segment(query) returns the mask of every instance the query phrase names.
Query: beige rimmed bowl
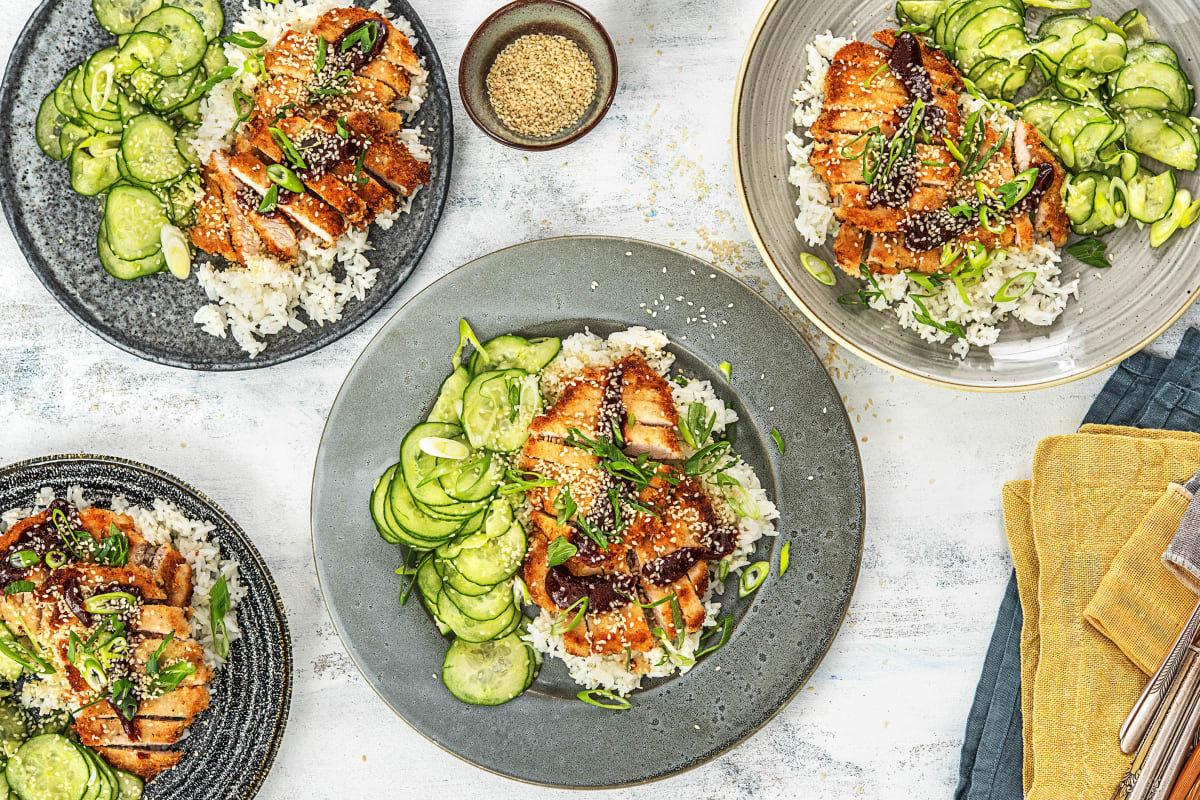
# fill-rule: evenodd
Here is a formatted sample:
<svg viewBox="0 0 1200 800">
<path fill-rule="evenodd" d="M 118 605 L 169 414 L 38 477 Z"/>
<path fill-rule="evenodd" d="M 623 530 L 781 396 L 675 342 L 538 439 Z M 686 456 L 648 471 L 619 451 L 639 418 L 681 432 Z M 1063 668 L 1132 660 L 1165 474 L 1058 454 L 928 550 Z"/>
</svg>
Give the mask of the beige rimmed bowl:
<svg viewBox="0 0 1200 800">
<path fill-rule="evenodd" d="M 1020 391 L 1048 387 L 1085 377 L 1115 364 L 1154 340 L 1182 315 L 1200 293 L 1200 264 L 1196 250 L 1199 225 L 1178 233 L 1163 247 L 1151 249 L 1146 232 L 1133 223 L 1104 238 L 1113 267 L 1102 271 L 1078 263 L 1064 253 L 1063 283 L 1080 276 L 1079 293 L 1053 325 L 1043 327 L 1012 320 L 1002 323 L 998 342 L 989 348 L 973 348 L 964 361 L 951 355 L 949 346 L 924 343 L 915 332 L 901 329 L 894 315 L 840 305 L 837 297 L 860 287 L 860 281 L 839 273 L 837 285 L 829 288 L 811 277 L 800 263 L 800 254 L 808 251 L 833 264 L 832 242 L 810 248 L 795 228 L 797 190 L 787 182 L 790 162 L 784 138 L 792 128 L 792 94 L 806 77 L 806 45 L 822 32 L 867 40 L 874 31 L 895 26 L 890 2 L 871 0 L 844 3 L 833 0 L 771 0 L 752 33 L 738 77 L 733 110 L 733 157 L 740 200 L 750 231 L 777 282 L 810 319 L 835 340 L 864 359 L 904 376 L 939 386 L 976 391 Z M 1145 12 L 1159 38 L 1177 50 L 1182 68 L 1193 78 L 1200 75 L 1200 18 L 1189 1 L 1163 0 Z M 1113 0 L 1097 0 L 1087 13 L 1116 19 L 1126 8 Z M 1194 173 L 1177 172 L 1180 186 L 1196 194 L 1200 184 Z"/>
</svg>

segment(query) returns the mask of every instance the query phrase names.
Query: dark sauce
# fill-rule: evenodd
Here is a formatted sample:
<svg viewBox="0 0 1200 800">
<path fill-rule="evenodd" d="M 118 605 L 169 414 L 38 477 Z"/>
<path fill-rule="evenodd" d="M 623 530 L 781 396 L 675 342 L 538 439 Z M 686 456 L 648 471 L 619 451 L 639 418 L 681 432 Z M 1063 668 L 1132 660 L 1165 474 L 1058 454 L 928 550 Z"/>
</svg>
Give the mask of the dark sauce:
<svg viewBox="0 0 1200 800">
<path fill-rule="evenodd" d="M 23 530 L 14 543 L 0 554 L 0 585 L 6 588 L 10 583 L 26 579 L 29 569 L 14 565 L 13 558 L 17 552 L 27 550 L 32 551 L 43 557 L 52 550 L 65 550 L 63 540 L 53 519 L 54 512 L 58 511 L 65 515 L 68 526 L 75 530 L 80 526 L 77 510 L 64 500 L 55 498 L 47 508 L 45 520 Z"/>
<path fill-rule="evenodd" d="M 619 573 L 609 575 L 575 576 L 561 564 L 548 570 L 545 583 L 547 593 L 558 608 L 566 609 L 577 603 L 584 597 L 588 598 L 587 613 L 603 613 L 630 604 L 636 592 L 636 579 L 631 574 Z"/>
<path fill-rule="evenodd" d="M 347 138 L 310 128 L 296 144 L 306 167 L 292 169 L 302 182 L 308 183 L 318 179 L 336 167 L 342 164 L 355 162 L 364 148 L 364 143 L 352 135 Z"/>
<path fill-rule="evenodd" d="M 684 547 L 645 564 L 642 570 L 642 577 L 653 585 L 660 586 L 668 585 L 683 576 L 696 564 L 703 560 L 718 560 L 732 553 L 736 546 L 737 532 L 733 527 L 721 526 L 712 528 L 703 547 Z"/>
<path fill-rule="evenodd" d="M 388 34 L 387 27 L 378 19 L 366 19 L 343 32 L 327 49 L 326 65 L 322 73 L 333 67 L 335 72 L 346 69 L 356 72 L 378 56 L 386 43 Z M 361 37 L 343 51 L 346 40 L 354 36 L 362 29 L 368 27 L 374 27 L 373 46 L 364 51 Z"/>
<path fill-rule="evenodd" d="M 956 215 L 944 208 L 933 211 L 915 213 L 900 223 L 899 230 L 904 235 L 906 247 L 915 252 L 923 252 L 937 248 L 958 238 L 976 227 L 978 223 L 977 215 Z M 1030 190 L 1012 209 L 1006 210 L 992 204 L 988 206 L 1000 214 L 1011 215 L 1026 214 L 1036 208 L 1052 185 L 1055 175 L 1053 165 L 1041 162 L 1033 166 L 1039 171 Z M 960 201 L 976 209 L 981 205 L 977 198 L 971 197 Z"/>
</svg>

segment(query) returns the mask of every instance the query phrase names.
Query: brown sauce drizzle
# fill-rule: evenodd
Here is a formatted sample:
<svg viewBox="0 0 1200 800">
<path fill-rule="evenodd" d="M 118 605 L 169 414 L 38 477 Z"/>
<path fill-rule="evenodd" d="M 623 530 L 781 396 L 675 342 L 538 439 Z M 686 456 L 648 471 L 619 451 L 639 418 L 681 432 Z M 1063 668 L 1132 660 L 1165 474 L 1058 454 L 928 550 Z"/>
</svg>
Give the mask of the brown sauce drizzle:
<svg viewBox="0 0 1200 800">
<path fill-rule="evenodd" d="M 643 579 L 656 586 L 665 586 L 677 580 L 687 573 L 696 564 L 703 560 L 718 560 L 732 553 L 736 546 L 737 532 L 734 528 L 726 526 L 713 528 L 704 547 L 684 547 L 645 564 L 641 572 Z"/>
<path fill-rule="evenodd" d="M 554 604 L 563 610 L 569 608 L 584 598 L 588 598 L 587 614 L 604 613 L 631 603 L 636 591 L 636 579 L 631 574 L 617 573 L 609 575 L 575 576 L 561 564 L 549 569 L 545 582 L 546 590 Z"/>
</svg>

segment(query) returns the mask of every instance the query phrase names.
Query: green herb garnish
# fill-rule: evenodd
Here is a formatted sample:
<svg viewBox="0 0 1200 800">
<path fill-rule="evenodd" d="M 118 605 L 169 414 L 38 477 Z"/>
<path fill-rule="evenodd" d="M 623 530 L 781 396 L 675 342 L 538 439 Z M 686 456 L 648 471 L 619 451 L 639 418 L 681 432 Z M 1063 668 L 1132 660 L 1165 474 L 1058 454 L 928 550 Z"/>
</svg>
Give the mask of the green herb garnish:
<svg viewBox="0 0 1200 800">
<path fill-rule="evenodd" d="M 549 545 L 547 549 L 548 562 L 548 566 L 553 567 L 564 563 L 577 554 L 578 548 L 565 537 L 556 537 Z"/>
<path fill-rule="evenodd" d="M 1106 244 L 1095 237 L 1087 237 L 1066 248 L 1067 253 L 1083 263 L 1096 268 L 1110 268 L 1111 264 L 1105 255 L 1106 249 Z"/>
<path fill-rule="evenodd" d="M 226 576 L 222 575 L 214 584 L 209 594 L 210 614 L 210 625 L 214 639 L 214 648 L 218 656 L 223 659 L 228 656 L 229 648 L 229 641 L 224 618 L 230 609 L 230 600 L 227 583 Z"/>
</svg>

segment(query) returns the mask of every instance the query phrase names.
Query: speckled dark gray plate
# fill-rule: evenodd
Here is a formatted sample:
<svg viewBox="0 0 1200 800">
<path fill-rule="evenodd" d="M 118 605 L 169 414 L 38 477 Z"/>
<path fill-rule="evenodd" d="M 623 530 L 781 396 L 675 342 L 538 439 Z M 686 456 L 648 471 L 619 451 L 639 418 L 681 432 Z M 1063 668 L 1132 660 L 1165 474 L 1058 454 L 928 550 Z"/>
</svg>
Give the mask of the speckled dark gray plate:
<svg viewBox="0 0 1200 800">
<path fill-rule="evenodd" d="M 449 187 L 453 141 L 450 95 L 440 60 L 429 34 L 407 0 L 389 0 L 392 12 L 411 21 L 429 74 L 429 96 L 413 123 L 423 128 L 433 153 L 431 184 L 417 194 L 410 213 L 386 231 L 373 225 L 370 235 L 375 249 L 369 260 L 379 271 L 377 282 L 362 301 L 348 302 L 338 323 L 314 324 L 300 332 L 287 330 L 268 338 L 268 348 L 251 360 L 229 336 L 223 340 L 206 334 L 191 320 L 197 309 L 209 302 L 195 277 L 182 282 L 165 273 L 127 283 L 104 273 L 96 254 L 99 202 L 71 192 L 66 164 L 53 162 L 38 149 L 32 132 L 39 103 L 69 69 L 96 50 L 115 41 L 98 25 L 89 0 L 45 0 L 35 11 L 15 43 L 0 89 L 0 108 L 6 109 L 0 128 L 0 200 L 16 240 L 34 272 L 63 307 L 102 338 L 135 355 L 167 365 L 200 370 L 236 370 L 269 366 L 311 353 L 353 331 L 386 303 L 413 271 L 433 236 Z M 242 11 L 239 0 L 224 0 L 227 32 Z M 347 5 L 368 5 L 370 0 L 347 1 Z"/>
<path fill-rule="evenodd" d="M 401 308 L 367 347 L 345 382 L 331 410 L 316 462 L 312 503 L 314 549 L 320 582 L 334 622 L 358 668 L 386 702 L 418 731 L 447 750 L 485 769 L 524 781 L 572 787 L 609 787 L 653 780 L 699 765 L 746 738 L 778 712 L 810 677 L 839 628 L 857 576 L 864 525 L 863 485 L 858 452 L 842 403 L 816 357 L 791 325 L 747 286 L 702 261 L 673 249 L 634 240 L 604 237 L 564 237 L 513 246 L 467 264 L 431 285 Z M 632 696 L 632 710 L 611 713 L 581 703 L 561 661 L 548 661 L 530 691 L 503 707 L 469 707 L 454 699 L 439 682 L 446 645 L 419 601 L 399 607 L 398 549 L 381 541 L 367 512 L 368 494 L 377 475 L 397 460 L 400 439 L 430 408 L 441 380 L 449 373 L 459 317 L 467 317 L 483 339 L 509 332 L 564 336 L 589 328 L 600 335 L 633 325 L 662 328 L 684 374 L 710 380 L 740 416 L 736 444 L 781 510 L 780 537 L 762 539 L 756 556 L 772 560 L 772 575 L 750 600 L 737 600 L 735 589 L 720 600 L 737 621 L 731 641 L 683 676 L 654 682 Z M 778 577 L 778 547 L 791 540 L 790 570 Z M 725 359 L 733 364 L 732 392 L 715 367 Z M 768 436 L 773 427 L 786 441 L 786 455 L 779 454 Z M 652 319 L 640 303 L 652 307 L 661 294 L 658 316 Z M 686 323 L 703 308 L 708 323 Z"/>
<path fill-rule="evenodd" d="M 186 516 L 215 524 L 212 537 L 219 545 L 223 557 L 239 560 L 241 582 L 248 592 L 237 608 L 237 621 L 243 637 L 233 643 L 228 661 L 211 685 L 212 706 L 197 719 L 183 745 L 185 755 L 179 766 L 160 775 L 145 787 L 148 800 L 248 800 L 256 795 L 274 760 L 287 721 L 292 685 L 291 641 L 283 605 L 269 570 L 243 530 L 216 504 L 191 486 L 160 470 L 125 459 L 94 455 L 55 455 L 25 461 L 0 468 L 0 511 L 30 505 L 40 488 L 50 486 L 62 495 L 72 485 L 83 486 L 91 502 L 104 507 L 114 493 L 124 494 L 132 503 L 150 506 L 155 498 L 164 498 L 177 505 Z"/>
</svg>

